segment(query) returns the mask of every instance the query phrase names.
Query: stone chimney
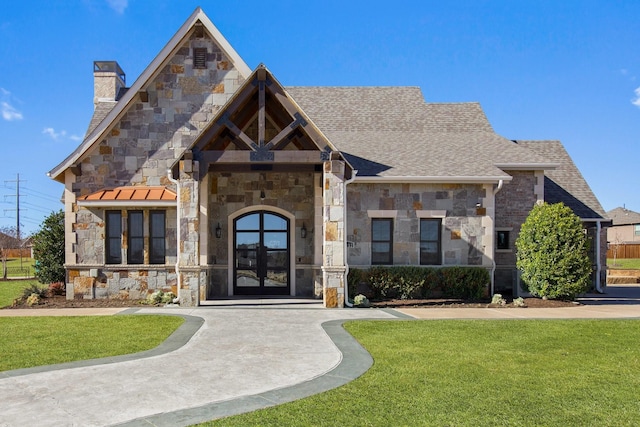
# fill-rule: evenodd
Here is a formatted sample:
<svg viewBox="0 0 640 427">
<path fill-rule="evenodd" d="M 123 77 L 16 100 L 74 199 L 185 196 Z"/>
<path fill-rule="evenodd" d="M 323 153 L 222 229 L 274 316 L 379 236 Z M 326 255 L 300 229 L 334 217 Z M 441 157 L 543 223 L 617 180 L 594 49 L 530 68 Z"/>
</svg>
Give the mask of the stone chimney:
<svg viewBox="0 0 640 427">
<path fill-rule="evenodd" d="M 126 88 L 125 79 L 125 74 L 116 61 L 94 61 L 94 109 L 99 101 L 116 101 L 121 88 Z"/>
</svg>

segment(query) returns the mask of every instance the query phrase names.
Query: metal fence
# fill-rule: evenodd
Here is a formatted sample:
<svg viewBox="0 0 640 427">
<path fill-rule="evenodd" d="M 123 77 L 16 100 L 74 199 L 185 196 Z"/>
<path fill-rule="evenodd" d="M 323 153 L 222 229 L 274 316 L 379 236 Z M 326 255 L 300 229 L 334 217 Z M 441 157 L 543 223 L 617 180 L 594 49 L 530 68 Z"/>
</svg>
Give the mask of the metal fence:
<svg viewBox="0 0 640 427">
<path fill-rule="evenodd" d="M 25 266 L 21 267 L 6 267 L 6 277 L 8 278 L 13 278 L 20 277 L 31 278 L 35 277 L 35 270 L 33 266 Z M 5 277 L 5 275 L 2 267 L 0 264 L 0 278 Z"/>
</svg>

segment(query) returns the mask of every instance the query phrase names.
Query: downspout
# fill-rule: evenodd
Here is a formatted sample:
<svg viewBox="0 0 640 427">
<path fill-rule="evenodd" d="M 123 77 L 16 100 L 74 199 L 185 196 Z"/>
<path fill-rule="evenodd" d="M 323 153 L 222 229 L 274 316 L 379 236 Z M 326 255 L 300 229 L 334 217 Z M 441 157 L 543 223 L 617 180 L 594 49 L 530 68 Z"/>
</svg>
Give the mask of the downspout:
<svg viewBox="0 0 640 427">
<path fill-rule="evenodd" d="M 601 239 L 600 235 L 601 231 L 601 220 L 596 220 L 596 279 L 595 283 L 596 287 L 596 291 L 601 294 L 605 293 L 604 292 L 601 287 L 601 272 L 602 268 L 601 259 L 601 244 L 600 239 Z"/>
<path fill-rule="evenodd" d="M 346 234 L 344 236 L 344 252 L 345 268 L 344 293 L 344 302 L 347 307 L 352 308 L 353 304 L 349 302 L 348 282 L 349 266 L 347 261 L 348 257 L 347 245 Z M 347 185 L 353 182 L 355 179 L 358 171 L 353 169 L 351 178 L 345 181 L 344 186 L 343 202 L 344 210 L 344 232 L 346 233 L 348 229 L 347 226 Z"/>
<path fill-rule="evenodd" d="M 490 296 L 493 297 L 494 293 L 496 264 L 495 259 L 496 252 L 495 231 L 495 218 L 496 220 L 495 198 L 496 194 L 501 190 L 503 186 L 504 180 L 500 179 L 497 187 L 493 191 L 493 199 L 494 207 L 493 218 L 494 224 L 493 222 L 494 228 L 494 241 L 492 259 L 492 267 L 491 274 L 490 278 L 491 282 Z"/>
<path fill-rule="evenodd" d="M 176 241 L 176 259 L 175 270 L 177 278 L 177 299 L 180 300 L 181 282 L 181 275 L 179 269 L 181 252 L 180 249 L 181 224 L 180 205 L 180 188 L 179 181 L 173 178 L 171 169 L 167 169 L 167 177 L 169 181 L 176 185 L 177 200 L 176 201 L 176 220 L 177 225 L 176 232 L 177 236 Z"/>
</svg>

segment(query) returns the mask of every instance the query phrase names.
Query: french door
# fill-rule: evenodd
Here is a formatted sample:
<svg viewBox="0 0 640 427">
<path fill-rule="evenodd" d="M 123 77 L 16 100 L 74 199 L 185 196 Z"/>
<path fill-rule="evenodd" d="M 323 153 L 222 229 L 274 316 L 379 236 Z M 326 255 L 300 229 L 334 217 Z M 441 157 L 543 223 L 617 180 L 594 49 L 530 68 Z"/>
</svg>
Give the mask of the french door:
<svg viewBox="0 0 640 427">
<path fill-rule="evenodd" d="M 267 211 L 254 211 L 234 219 L 234 295 L 290 295 L 290 279 L 289 275 L 290 267 L 290 225 L 288 219 L 278 214 Z"/>
</svg>

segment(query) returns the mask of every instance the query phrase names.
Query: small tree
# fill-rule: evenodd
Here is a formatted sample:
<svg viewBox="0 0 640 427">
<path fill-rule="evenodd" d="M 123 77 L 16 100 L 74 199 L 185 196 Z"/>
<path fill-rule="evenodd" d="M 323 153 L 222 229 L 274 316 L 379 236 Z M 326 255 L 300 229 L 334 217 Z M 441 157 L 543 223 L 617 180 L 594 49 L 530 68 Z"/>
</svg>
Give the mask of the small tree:
<svg viewBox="0 0 640 427">
<path fill-rule="evenodd" d="M 60 211 L 51 213 L 44 221 L 40 229 L 33 237 L 33 247 L 34 257 L 36 261 L 36 276 L 41 283 L 48 284 L 56 282 L 64 282 L 65 278 L 64 261 L 64 239 L 65 235 L 64 224 L 64 214 L 61 209 Z"/>
<path fill-rule="evenodd" d="M 519 236 L 516 241 L 517 255 L 517 267 L 522 273 L 522 278 L 533 295 L 555 299 L 574 299 L 577 295 L 587 291 L 590 284 L 591 264 L 588 254 L 588 240 L 579 217 L 574 214 L 571 209 L 561 203 L 551 204 L 544 203 L 534 206 L 521 228 Z"/>
<path fill-rule="evenodd" d="M 7 278 L 7 269 L 8 249 L 14 249 L 20 246 L 17 236 L 17 232 L 15 227 L 3 226 L 5 227 L 0 227 L 0 260 L 2 263 L 2 278 L 5 279 Z"/>
</svg>

